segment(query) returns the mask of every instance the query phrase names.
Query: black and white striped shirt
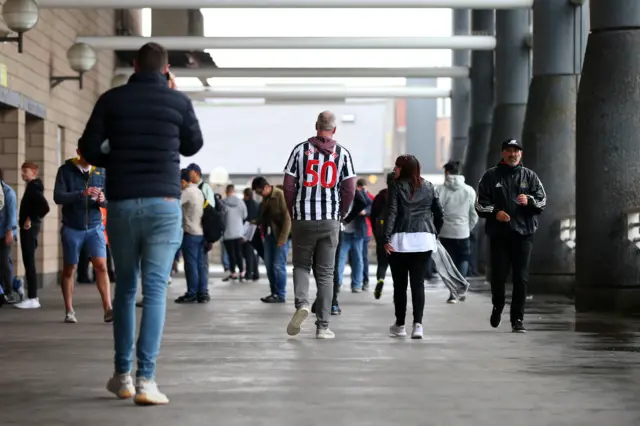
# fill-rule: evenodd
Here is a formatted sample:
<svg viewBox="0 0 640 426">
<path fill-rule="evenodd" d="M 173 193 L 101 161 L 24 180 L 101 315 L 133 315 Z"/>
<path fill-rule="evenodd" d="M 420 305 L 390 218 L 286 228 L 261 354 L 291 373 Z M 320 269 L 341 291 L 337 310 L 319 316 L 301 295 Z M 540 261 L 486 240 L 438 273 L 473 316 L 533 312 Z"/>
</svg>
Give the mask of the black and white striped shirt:
<svg viewBox="0 0 640 426">
<path fill-rule="evenodd" d="M 285 168 L 284 172 L 296 178 L 296 197 L 293 209 L 293 220 L 340 220 L 340 186 L 343 181 L 356 176 L 351 155 L 347 149 L 340 145 L 336 145 L 333 153 L 328 155 L 321 153 L 311 142 L 303 142 L 294 147 Z"/>
</svg>

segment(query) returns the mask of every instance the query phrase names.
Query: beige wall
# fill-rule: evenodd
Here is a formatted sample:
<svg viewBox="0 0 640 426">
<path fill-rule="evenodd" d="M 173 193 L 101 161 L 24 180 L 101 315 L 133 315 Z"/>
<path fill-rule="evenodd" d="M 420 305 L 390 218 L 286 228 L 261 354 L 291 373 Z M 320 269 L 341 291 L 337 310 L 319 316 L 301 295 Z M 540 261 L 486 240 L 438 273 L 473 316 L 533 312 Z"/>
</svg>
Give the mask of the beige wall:
<svg viewBox="0 0 640 426">
<path fill-rule="evenodd" d="M 40 11 L 40 18 L 35 28 L 25 34 L 23 54 L 17 53 L 17 45 L 12 43 L 0 44 L 0 62 L 8 68 L 8 87 L 46 106 L 46 119 L 42 120 L 17 109 L 4 110 L 0 115 L 0 166 L 4 169 L 6 182 L 16 189 L 19 203 L 24 189 L 18 170 L 24 160 L 33 160 L 40 166 L 47 198 L 52 208 L 44 223 L 37 256 L 38 273 L 43 273 L 45 286 L 57 281 L 57 273 L 60 269 L 62 252 L 59 247 L 59 214 L 52 197 L 55 177 L 59 164 L 57 139 L 59 130 L 62 137 L 62 160 L 74 156 L 77 142 L 95 102 L 99 95 L 109 89 L 114 67 L 114 55 L 112 51 L 98 51 L 98 60 L 94 68 L 84 76 L 84 90 L 79 90 L 77 81 L 66 81 L 50 90 L 50 68 L 54 76 L 65 76 L 74 75 L 67 62 L 66 53 L 77 35 L 114 35 L 114 10 L 53 10 L 49 9 Z M 24 273 L 19 247 L 13 249 L 17 276 Z"/>
</svg>

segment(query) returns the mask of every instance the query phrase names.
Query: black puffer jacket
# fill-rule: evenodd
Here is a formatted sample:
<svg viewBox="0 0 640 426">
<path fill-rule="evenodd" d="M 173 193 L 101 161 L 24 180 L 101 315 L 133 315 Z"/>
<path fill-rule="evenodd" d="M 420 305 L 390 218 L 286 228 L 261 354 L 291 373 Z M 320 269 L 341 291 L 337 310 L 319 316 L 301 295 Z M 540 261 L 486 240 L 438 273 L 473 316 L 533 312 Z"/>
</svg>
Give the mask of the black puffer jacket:
<svg viewBox="0 0 640 426">
<path fill-rule="evenodd" d="M 486 171 L 479 183 L 477 193 L 476 210 L 479 216 L 487 219 L 485 227 L 486 233 L 491 236 L 508 234 L 511 230 L 524 236 L 534 234 L 538 227 L 537 215 L 541 214 L 546 205 L 546 195 L 543 187 L 537 175 L 531 170 L 521 165 L 514 167 L 509 166 L 501 162 L 496 166 Z M 512 219 L 508 223 L 499 222 L 496 218 L 497 211 L 505 211 Z M 520 194 L 526 195 L 529 201 L 527 205 L 523 206 L 518 203 L 517 199 Z"/>
<path fill-rule="evenodd" d="M 422 180 L 422 184 L 411 196 L 411 189 L 409 181 L 402 179 L 397 179 L 389 185 L 388 195 L 384 223 L 384 243 L 390 243 L 392 234 L 401 233 L 413 233 L 426 232 L 438 235 L 443 223 L 443 211 L 433 185 L 429 182 Z"/>
<path fill-rule="evenodd" d="M 94 166 L 103 167 L 107 170 L 106 196 L 109 201 L 138 198 L 166 197 L 181 198 L 180 176 L 180 156 L 193 156 L 203 147 L 203 137 L 190 99 L 183 93 L 168 87 L 166 77 L 160 73 L 134 73 L 127 84 L 109 90 L 98 99 L 78 146 L 85 159 Z M 104 152 L 101 145 L 108 139 L 110 151 Z"/>
</svg>

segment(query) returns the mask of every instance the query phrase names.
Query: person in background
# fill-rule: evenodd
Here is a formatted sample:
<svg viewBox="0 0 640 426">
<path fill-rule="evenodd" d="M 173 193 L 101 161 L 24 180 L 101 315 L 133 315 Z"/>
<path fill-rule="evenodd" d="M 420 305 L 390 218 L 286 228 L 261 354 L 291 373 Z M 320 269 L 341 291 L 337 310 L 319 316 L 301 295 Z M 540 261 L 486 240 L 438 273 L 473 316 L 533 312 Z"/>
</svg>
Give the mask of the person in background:
<svg viewBox="0 0 640 426">
<path fill-rule="evenodd" d="M 287 267 L 287 261 L 290 244 L 291 219 L 287 207 L 283 191 L 273 186 L 263 177 L 256 177 L 252 183 L 252 188 L 262 199 L 257 222 L 265 233 L 264 244 L 264 259 L 271 290 L 271 294 L 260 300 L 265 303 L 285 303 L 286 299 Z"/>
<path fill-rule="evenodd" d="M 21 168 L 21 177 L 26 184 L 26 188 L 21 201 L 19 213 L 20 242 L 27 286 L 27 299 L 15 305 L 16 308 L 25 309 L 36 309 L 40 307 L 38 296 L 38 279 L 36 267 L 36 250 L 38 246 L 38 238 L 42 224 L 42 220 L 50 211 L 49 205 L 44 195 L 44 185 L 38 175 L 39 168 L 34 162 L 25 162 Z"/>
<path fill-rule="evenodd" d="M 2 187 L 2 192 L 0 195 L 2 199 L 2 207 L 0 207 L 0 229 L 3 233 L 3 238 L 0 242 L 0 278 L 1 282 L 0 295 L 0 306 L 6 303 L 15 304 L 21 301 L 22 297 L 13 289 L 13 270 L 11 262 L 11 248 L 16 240 L 18 227 L 18 216 L 17 199 L 15 190 L 4 181 L 4 172 L 0 168 L 0 184 Z"/>
<path fill-rule="evenodd" d="M 201 169 L 199 165 L 195 163 L 190 163 L 186 169 L 189 173 L 190 182 L 195 184 L 202 192 L 206 201 L 208 201 L 211 206 L 214 207 L 216 203 L 215 194 L 212 188 L 209 183 L 205 182 L 202 177 L 202 173 Z"/>
<path fill-rule="evenodd" d="M 223 201 L 227 209 L 225 217 L 225 228 L 223 237 L 225 248 L 230 260 L 230 276 L 226 277 L 223 281 L 236 280 L 244 281 L 243 249 L 244 235 L 244 223 L 248 217 L 247 208 L 244 202 L 237 197 L 234 185 L 228 185 L 226 189 L 226 197 Z"/>
<path fill-rule="evenodd" d="M 127 84 L 110 89 L 98 99 L 79 144 L 80 150 L 93 165 L 106 167 L 107 172 L 108 228 L 118 279 L 116 286 L 114 308 L 114 340 L 115 346 L 114 373 L 107 383 L 107 390 L 120 398 L 134 398 L 135 403 L 141 405 L 160 405 L 169 403 L 167 396 L 159 391 L 155 378 L 156 365 L 165 321 L 167 284 L 173 260 L 182 240 L 181 179 L 180 158 L 194 156 L 203 147 L 203 137 L 191 100 L 183 93 L 175 89 L 175 82 L 169 70 L 167 49 L 156 43 L 147 43 L 139 49 L 134 60 L 134 72 Z M 140 270 L 142 274 L 143 305 L 138 339 L 136 345 L 137 367 L 135 388 L 131 377 L 136 331 L 136 314 L 135 303 Z"/>
<path fill-rule="evenodd" d="M 363 190 L 356 190 L 353 204 L 349 213 L 344 221 L 345 225 L 340 246 L 339 266 L 338 267 L 340 288 L 343 283 L 344 270 L 347 262 L 347 257 L 350 256 L 352 272 L 351 277 L 351 289 L 353 293 L 360 293 L 363 289 L 363 250 L 365 238 L 368 232 L 366 218 L 370 214 L 372 202 Z M 362 179 L 357 182 L 362 184 Z"/>
<path fill-rule="evenodd" d="M 423 328 L 422 324 L 425 301 L 424 285 L 426 265 L 433 251 L 437 250 L 437 235 L 442 226 L 443 212 L 433 185 L 421 178 L 419 161 L 412 155 L 404 155 L 397 158 L 394 170 L 396 178 L 389 187 L 387 205 L 384 223 L 384 232 L 385 250 L 390 257 L 390 263 L 394 286 L 395 323 L 390 326 L 390 334 L 395 337 L 406 337 L 405 322 L 407 302 L 407 288 L 410 282 L 413 310 L 413 324 L 412 339 L 423 339 Z"/>
<path fill-rule="evenodd" d="M 463 277 L 467 276 L 468 272 L 469 258 L 471 253 L 470 236 L 471 232 L 478 222 L 478 216 L 475 210 L 475 202 L 476 194 L 473 188 L 465 183 L 465 177 L 459 174 L 460 163 L 449 161 L 444 167 L 445 183 L 437 189 L 438 196 L 444 212 L 444 223 L 439 235 L 439 240 L 450 256 L 455 266 Z M 448 303 L 452 304 L 457 303 L 459 297 L 464 297 L 464 293 L 457 296 L 450 292 Z"/>
<path fill-rule="evenodd" d="M 248 280 L 259 281 L 258 257 L 251 241 L 243 241 L 243 252 L 246 268 L 245 278 Z M 247 217 L 246 221 L 250 223 L 257 221 L 259 214 L 259 204 L 253 199 L 253 192 L 251 188 L 245 188 L 244 193 L 244 200 L 247 210 Z"/>
<path fill-rule="evenodd" d="M 189 170 L 183 169 L 181 175 L 182 194 L 181 199 L 183 226 L 183 233 L 182 252 L 184 260 L 184 267 L 187 284 L 187 293 L 175 300 L 176 303 L 207 303 L 211 300 L 208 291 L 208 265 L 206 259 L 206 243 L 202 223 L 202 219 L 205 200 L 203 193 L 190 178 Z"/>
<path fill-rule="evenodd" d="M 491 270 L 492 313 L 490 319 L 491 326 L 495 328 L 500 326 L 502 313 L 505 303 L 505 283 L 512 268 L 513 286 L 510 313 L 512 333 L 525 333 L 526 329 L 523 323 L 527 291 L 529 262 L 533 243 L 533 237 L 538 227 L 537 216 L 541 214 L 546 206 L 546 194 L 542 184 L 536 173 L 521 164 L 522 147 L 514 138 L 503 142 L 501 146 L 502 159 L 498 165 L 487 170 L 479 182 L 475 207 L 480 217 L 486 218 L 485 229 L 489 239 Z"/>
<path fill-rule="evenodd" d="M 113 322 L 113 315 L 111 306 L 110 287 L 106 264 L 106 244 L 100 208 L 106 206 L 106 198 L 103 190 L 105 186 L 105 172 L 103 168 L 92 166 L 78 150 L 78 157 L 66 161 L 58 170 L 54 191 L 54 199 L 55 203 L 62 206 L 62 223 L 61 234 L 64 262 L 62 277 L 62 290 L 65 307 L 65 323 L 78 323 L 72 302 L 74 287 L 74 278 L 76 266 L 78 264 L 81 248 L 85 245 L 96 275 L 96 284 L 102 300 L 105 322 Z"/>
<path fill-rule="evenodd" d="M 364 218 L 367 229 L 367 231 L 364 237 L 362 251 L 362 263 L 363 267 L 362 280 L 362 291 L 369 291 L 369 245 L 373 234 L 372 231 L 372 226 L 370 216 L 371 207 L 374 197 L 367 189 L 367 179 L 358 179 L 357 184 L 357 191 L 363 194 L 367 203 L 366 210 L 366 214 Z M 352 269 L 352 282 L 353 280 L 353 267 Z"/>
<path fill-rule="evenodd" d="M 384 247 L 385 244 L 383 236 L 384 232 L 384 218 L 387 201 L 388 188 L 395 178 L 394 172 L 387 174 L 387 188 L 382 189 L 375 197 L 371 208 L 370 220 L 372 224 L 374 237 L 375 237 L 376 248 L 377 270 L 376 274 L 377 282 L 374 292 L 374 298 L 380 299 L 384 286 L 384 282 L 389 264 L 389 260 Z"/>
<path fill-rule="evenodd" d="M 225 248 L 224 241 L 223 239 L 220 243 L 220 261 L 223 266 L 225 274 L 229 273 L 230 269 L 230 263 L 229 256 Z M 226 216 L 226 206 L 223 201 L 222 195 L 214 192 L 214 197 L 217 208 L 223 210 L 222 217 Z"/>
</svg>

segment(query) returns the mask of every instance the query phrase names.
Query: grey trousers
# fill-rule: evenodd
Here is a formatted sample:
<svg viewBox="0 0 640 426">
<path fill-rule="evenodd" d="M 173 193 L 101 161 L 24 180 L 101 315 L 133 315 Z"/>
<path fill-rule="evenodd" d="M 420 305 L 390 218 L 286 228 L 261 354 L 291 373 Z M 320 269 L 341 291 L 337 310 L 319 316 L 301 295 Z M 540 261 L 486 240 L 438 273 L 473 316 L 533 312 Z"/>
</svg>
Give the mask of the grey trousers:
<svg viewBox="0 0 640 426">
<path fill-rule="evenodd" d="M 295 302 L 296 309 L 305 306 L 309 306 L 310 275 L 315 253 L 315 270 L 317 278 L 316 323 L 317 328 L 327 328 L 329 323 L 333 293 L 335 257 L 339 239 L 340 222 L 333 220 L 304 221 L 296 220 L 292 222 L 292 250 L 294 271 L 293 271 Z"/>
</svg>

